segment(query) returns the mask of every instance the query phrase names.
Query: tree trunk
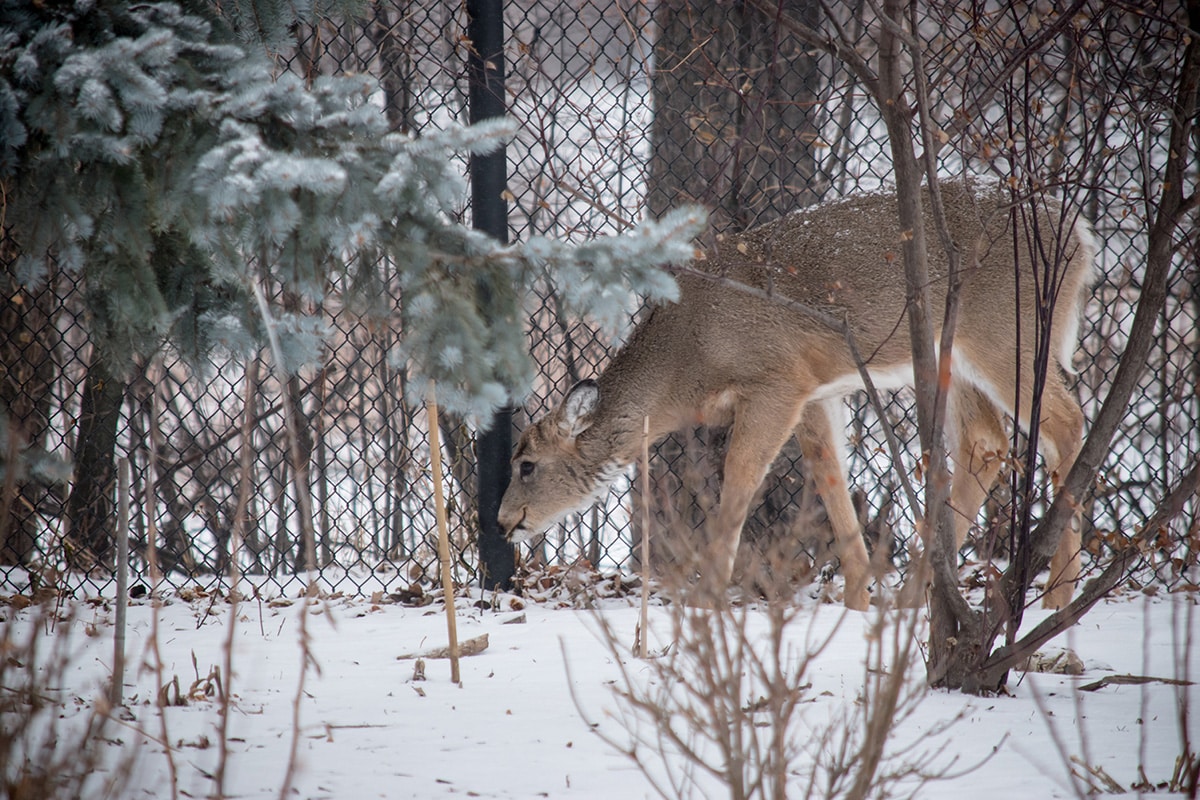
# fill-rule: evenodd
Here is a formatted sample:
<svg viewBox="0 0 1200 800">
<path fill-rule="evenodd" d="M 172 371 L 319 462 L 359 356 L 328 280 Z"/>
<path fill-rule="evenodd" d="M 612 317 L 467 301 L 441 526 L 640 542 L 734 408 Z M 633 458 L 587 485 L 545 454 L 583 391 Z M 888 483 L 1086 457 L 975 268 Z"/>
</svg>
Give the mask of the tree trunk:
<svg viewBox="0 0 1200 800">
<path fill-rule="evenodd" d="M 124 381 L 115 376 L 101 354 L 93 350 L 91 363 L 83 382 L 81 406 L 74 452 L 75 463 L 73 485 L 67 501 L 67 562 L 72 568 L 86 570 L 98 565 L 112 567 L 114 522 L 112 504 L 117 428 L 125 387 Z"/>
<path fill-rule="evenodd" d="M 13 270 L 18 253 L 16 243 L 4 232 L 0 232 L 0 424 L 9 424 L 10 452 L 19 458 L 22 449 L 43 447 L 49 424 L 51 389 L 56 373 L 54 348 L 58 333 L 55 327 L 55 318 L 59 305 L 53 282 L 49 282 L 34 292 L 17 283 Z M 0 500 L 0 565 L 28 564 L 37 557 L 38 520 L 35 510 L 45 488 L 36 477 L 22 477 L 24 471 L 9 461 L 9 453 L 1 455 L 12 475 L 5 485 L 10 489 Z"/>
<path fill-rule="evenodd" d="M 686 203 L 698 203 L 709 208 L 711 229 L 717 233 L 741 230 L 773 219 L 818 200 L 822 194 L 811 185 L 817 169 L 813 146 L 816 140 L 812 106 L 822 79 L 817 58 L 766 13 L 740 3 L 718 4 L 669 0 L 656 9 L 659 35 L 655 48 L 653 147 L 648 205 L 654 217 Z M 782 0 L 782 14 L 814 26 L 820 11 L 815 0 Z"/>
<path fill-rule="evenodd" d="M 655 48 L 653 147 L 648 205 L 654 217 L 687 203 L 701 203 L 710 211 L 710 234 L 733 232 L 772 220 L 821 199 L 821 191 L 812 185 L 816 171 L 813 102 L 822 79 L 817 58 L 769 14 L 743 3 L 721 4 L 673 0 L 658 5 L 656 16 L 659 33 Z M 653 450 L 651 515 L 656 538 L 673 527 L 690 536 L 713 516 L 727 439 L 724 431 L 695 431 L 671 436 Z M 806 496 L 799 447 L 790 439 L 764 483 L 763 500 L 753 508 L 745 527 L 745 542 L 765 541 L 792 534 L 797 522 L 811 518 L 812 506 L 798 507 L 796 500 Z M 816 0 L 781 0 L 779 12 L 814 26 L 820 12 Z M 642 521 L 640 480 L 633 481 L 633 539 L 640 542 Z M 670 558 L 671 547 L 665 542 L 653 559 Z"/>
<path fill-rule="evenodd" d="M 479 528 L 478 510 L 478 468 L 474 437 L 463 419 L 439 407 L 439 430 L 449 474 L 453 481 L 452 487 L 448 495 L 450 506 L 447 511 L 458 516 L 458 523 L 452 526 L 452 532 L 458 529 L 467 540 L 477 540 Z"/>
<path fill-rule="evenodd" d="M 297 527 L 288 531 L 294 537 L 291 544 L 295 549 L 294 564 L 297 570 L 314 568 L 318 565 L 315 539 L 316 529 L 311 530 L 314 537 L 311 554 L 305 539 L 307 535 L 306 529 L 316 521 L 308 518 L 304 510 L 306 502 L 311 509 L 313 490 L 312 471 L 314 447 L 312 420 L 304 408 L 299 378 L 294 374 L 287 378 L 284 388 L 293 411 L 294 429 L 290 430 L 286 427 L 281 431 L 284 460 L 289 463 L 296 496 L 296 515 Z M 288 442 L 293 436 L 295 440 L 294 451 Z M 306 494 L 302 499 L 300 492 Z"/>
<path fill-rule="evenodd" d="M 154 506 L 146 511 L 157 515 L 157 540 L 154 544 L 159 567 L 164 574 L 176 570 L 193 576 L 200 571 L 185 526 L 185 519 L 194 511 L 194 505 L 184 494 L 177 481 L 179 463 L 184 459 L 183 455 L 195 442 L 177 441 L 165 448 L 159 420 L 155 415 L 165 406 L 168 410 L 170 405 L 154 403 L 153 393 L 159 391 L 147 377 L 144 382 L 136 381 L 130 389 L 137 398 L 141 412 L 146 421 L 145 430 L 147 454 L 153 453 L 155 482 L 153 488 Z M 171 426 L 178 436 L 184 426 L 176 424 Z"/>
</svg>

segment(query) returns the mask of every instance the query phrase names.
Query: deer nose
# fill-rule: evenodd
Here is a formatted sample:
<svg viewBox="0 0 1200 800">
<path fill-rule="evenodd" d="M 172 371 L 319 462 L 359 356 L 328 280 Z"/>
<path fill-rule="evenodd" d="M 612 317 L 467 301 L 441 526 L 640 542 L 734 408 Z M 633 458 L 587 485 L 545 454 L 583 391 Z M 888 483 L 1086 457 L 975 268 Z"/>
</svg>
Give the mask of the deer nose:
<svg viewBox="0 0 1200 800">
<path fill-rule="evenodd" d="M 505 513 L 504 509 L 501 509 L 498 520 L 502 533 L 507 541 L 512 542 L 521 538 L 517 535 L 526 519 L 527 509 L 523 506 L 519 517 L 514 520 L 511 512 Z"/>
<path fill-rule="evenodd" d="M 510 539 L 514 528 L 517 523 L 513 520 L 511 511 L 502 504 L 498 512 L 498 524 L 505 539 Z"/>
</svg>

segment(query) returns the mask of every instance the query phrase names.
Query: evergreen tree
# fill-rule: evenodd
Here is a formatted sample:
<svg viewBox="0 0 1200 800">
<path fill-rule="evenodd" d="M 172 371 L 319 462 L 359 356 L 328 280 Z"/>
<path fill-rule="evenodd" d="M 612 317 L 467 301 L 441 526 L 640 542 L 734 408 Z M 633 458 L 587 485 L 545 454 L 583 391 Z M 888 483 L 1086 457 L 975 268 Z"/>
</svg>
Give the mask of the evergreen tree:
<svg viewBox="0 0 1200 800">
<path fill-rule="evenodd" d="M 453 221 L 465 183 L 449 154 L 486 151 L 514 131 L 505 121 L 418 137 L 392 132 L 373 96 L 380 88 L 368 77 L 321 77 L 310 84 L 291 74 L 275 75 L 260 45 L 280 42 L 302 13 L 321 13 L 316 5 L 254 0 L 216 4 L 98 0 L 30 2 L 0 0 L 0 224 L 16 243 L 15 281 L 32 290 L 45 281 L 52 267 L 81 279 L 95 357 L 84 395 L 94 401 L 75 448 L 96 462 L 76 465 L 76 485 L 68 505 L 76 546 L 90 553 L 82 562 L 107 560 L 107 499 L 121 382 L 136 362 L 167 346 L 197 361 L 219 348 L 249 353 L 266 340 L 264 322 L 252 298 L 255 285 L 277 288 L 279 297 L 308 299 L 302 306 L 320 309 L 335 289 L 341 308 L 395 318 L 381 265 L 399 275 L 404 298 L 397 361 L 411 375 L 407 384 L 419 400 L 433 379 L 446 409 L 477 419 L 526 391 L 534 372 L 524 336 L 524 300 L 535 283 L 558 283 L 572 311 L 618 326 L 626 317 L 631 292 L 667 299 L 675 285 L 657 265 L 689 257 L 694 215 L 672 215 L 625 235 L 574 247 L 543 239 L 506 247 Z M 289 370 L 320 358 L 324 321 L 279 302 L 270 311 Z"/>
<path fill-rule="evenodd" d="M 59 269 L 83 275 L 93 340 L 117 374 L 167 342 L 187 355 L 201 356 L 220 344 L 242 350 L 262 342 L 262 325 L 248 292 L 260 280 L 318 302 L 334 287 L 345 289 L 340 302 L 361 312 L 383 312 L 380 263 L 399 267 L 404 294 L 402 352 L 417 391 L 436 378 L 446 407 L 476 417 L 524 390 L 532 371 L 522 330 L 524 297 L 538 280 L 561 285 L 573 311 L 615 324 L 623 320 L 631 291 L 662 299 L 675 290 L 658 264 L 688 257 L 692 216 L 672 216 L 627 235 L 573 247 L 542 239 L 504 247 L 454 221 L 452 213 L 463 197 L 464 180 L 448 154 L 485 151 L 513 131 L 506 121 L 417 137 L 392 132 L 371 95 L 379 89 L 369 77 L 321 77 L 310 85 L 290 74 L 274 75 L 268 60 L 239 45 L 236 31 L 204 5 L 106 0 L 32 4 L 3 0 L 0 33 L 0 175 L 4 191 L 4 223 L 20 245 L 19 279 L 32 286 L 44 279 L 51 256 Z M 320 319 L 273 308 L 290 368 L 318 357 L 323 331 Z M 276 4 L 233 4 L 234 21 L 268 17 Z M 279 34 L 289 26 L 272 22 L 242 35 Z"/>
</svg>

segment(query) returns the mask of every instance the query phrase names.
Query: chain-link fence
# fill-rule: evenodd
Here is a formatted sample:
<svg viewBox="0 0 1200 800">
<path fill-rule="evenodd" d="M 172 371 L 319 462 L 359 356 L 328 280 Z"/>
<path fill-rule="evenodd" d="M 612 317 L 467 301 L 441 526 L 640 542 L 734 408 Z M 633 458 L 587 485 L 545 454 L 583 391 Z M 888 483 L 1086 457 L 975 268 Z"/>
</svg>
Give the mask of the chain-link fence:
<svg viewBox="0 0 1200 800">
<path fill-rule="evenodd" d="M 227 572 L 240 496 L 249 497 L 239 565 L 258 585 L 293 591 L 305 567 L 283 413 L 286 398 L 299 411 L 301 484 L 312 488 L 317 566 L 327 589 L 358 592 L 400 588 L 429 574 L 436 562 L 425 411 L 404 403 L 406 375 L 384 356 L 400 332 L 370 325 L 327 308 L 332 335 L 324 365 L 279 384 L 269 363 L 224 362 L 196 375 L 165 354 L 127 382 L 92 370 L 85 308 L 68 276 L 35 292 L 15 289 L 4 314 L 7 403 L 43 450 L 77 466 L 91 447 L 131 462 L 130 535 L 134 572 L 145 580 L 151 547 L 169 581 L 219 583 Z M 775 218 L 793 209 L 888 182 L 892 165 L 883 124 L 861 80 L 841 57 L 803 42 L 789 27 L 792 21 L 855 40 L 869 61 L 879 28 L 865 2 L 839 4 L 830 20 L 812 0 L 787 0 L 781 4 L 520 0 L 505 8 L 508 109 L 522 127 L 507 148 L 511 238 L 543 234 L 575 241 L 619 231 L 638 219 L 687 203 L 703 203 L 713 214 L 706 239 Z M 1153 170 L 1162 160 L 1170 64 L 1178 62 L 1179 29 L 1158 11 L 1091 10 L 1039 48 L 1016 74 L 999 79 L 991 71 L 996 58 L 1035 38 L 1046 8 L 929 3 L 918 26 L 927 43 L 924 69 L 940 120 L 972 112 L 940 160 L 946 177 L 972 172 L 1023 186 L 1037 178 L 1084 209 L 1102 241 L 1099 284 L 1087 308 L 1076 389 L 1089 418 L 1098 411 L 1117 365 L 1139 296 Z M 1084 512 L 1086 548 L 1098 554 L 1108 534 L 1139 526 L 1199 451 L 1200 277 L 1194 233 L 1186 231 L 1149 368 Z M 378 2 L 363 20 L 314 26 L 279 65 L 303 73 L 367 72 L 380 79 L 379 101 L 396 129 L 417 133 L 467 118 L 469 40 L 461 4 Z M 1 546 L 10 584 L 52 582 L 95 593 L 112 579 L 106 558 L 83 563 L 72 548 L 71 484 L 32 480 L 18 485 Z M 547 411 L 573 382 L 601 371 L 613 346 L 585 321 L 564 316 L 553 287 L 543 287 L 529 307 L 530 345 L 541 375 L 516 425 Z M 537 564 L 588 562 L 605 570 L 631 566 L 642 500 L 623 479 L 603 501 L 559 526 L 520 555 Z M 852 400 L 852 478 L 868 533 L 895 536 L 894 561 L 903 570 L 912 516 L 897 488 L 878 422 L 862 400 Z M 776 463 L 748 529 L 752 535 L 809 535 L 814 567 L 823 562 L 821 517 L 803 491 L 803 464 L 793 443 Z M 474 433 L 461 421 L 444 414 L 439 421 L 450 473 L 450 518 L 459 581 L 478 577 Z M 675 485 L 685 495 L 653 510 L 689 518 L 720 469 L 723 433 L 698 429 L 660 445 L 652 470 L 658 486 Z M 1169 588 L 1194 583 L 1199 543 L 1194 502 L 1147 556 L 1152 579 Z M 903 395 L 889 399 L 887 420 L 909 447 L 914 470 L 915 432 Z M 988 507 L 980 541 L 993 541 L 1007 519 L 1003 484 Z M 15 402 L 33 382 L 47 387 L 32 404 Z M 114 474 L 80 475 L 72 480 L 106 480 L 115 489 Z M 113 508 L 105 509 L 107 531 L 117 528 Z"/>
</svg>

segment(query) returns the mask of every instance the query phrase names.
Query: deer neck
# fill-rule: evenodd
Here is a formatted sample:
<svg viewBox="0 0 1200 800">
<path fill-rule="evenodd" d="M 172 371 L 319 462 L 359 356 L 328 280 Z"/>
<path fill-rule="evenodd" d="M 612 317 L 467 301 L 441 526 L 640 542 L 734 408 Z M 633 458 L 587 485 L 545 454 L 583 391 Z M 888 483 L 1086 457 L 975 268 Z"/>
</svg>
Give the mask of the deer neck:
<svg viewBox="0 0 1200 800">
<path fill-rule="evenodd" d="M 647 422 L 649 445 L 684 426 L 695 413 L 687 408 L 681 408 L 678 396 L 679 376 L 674 374 L 673 365 L 687 362 L 663 346 L 664 342 L 679 341 L 663 334 L 661 315 L 655 314 L 634 332 L 625 348 L 619 352 L 598 380 L 600 398 L 590 427 L 578 437 L 578 446 L 589 462 L 601 465 L 601 472 L 614 471 L 618 474 L 641 457 Z M 655 347 L 646 346 L 648 330 L 652 326 Z"/>
</svg>

